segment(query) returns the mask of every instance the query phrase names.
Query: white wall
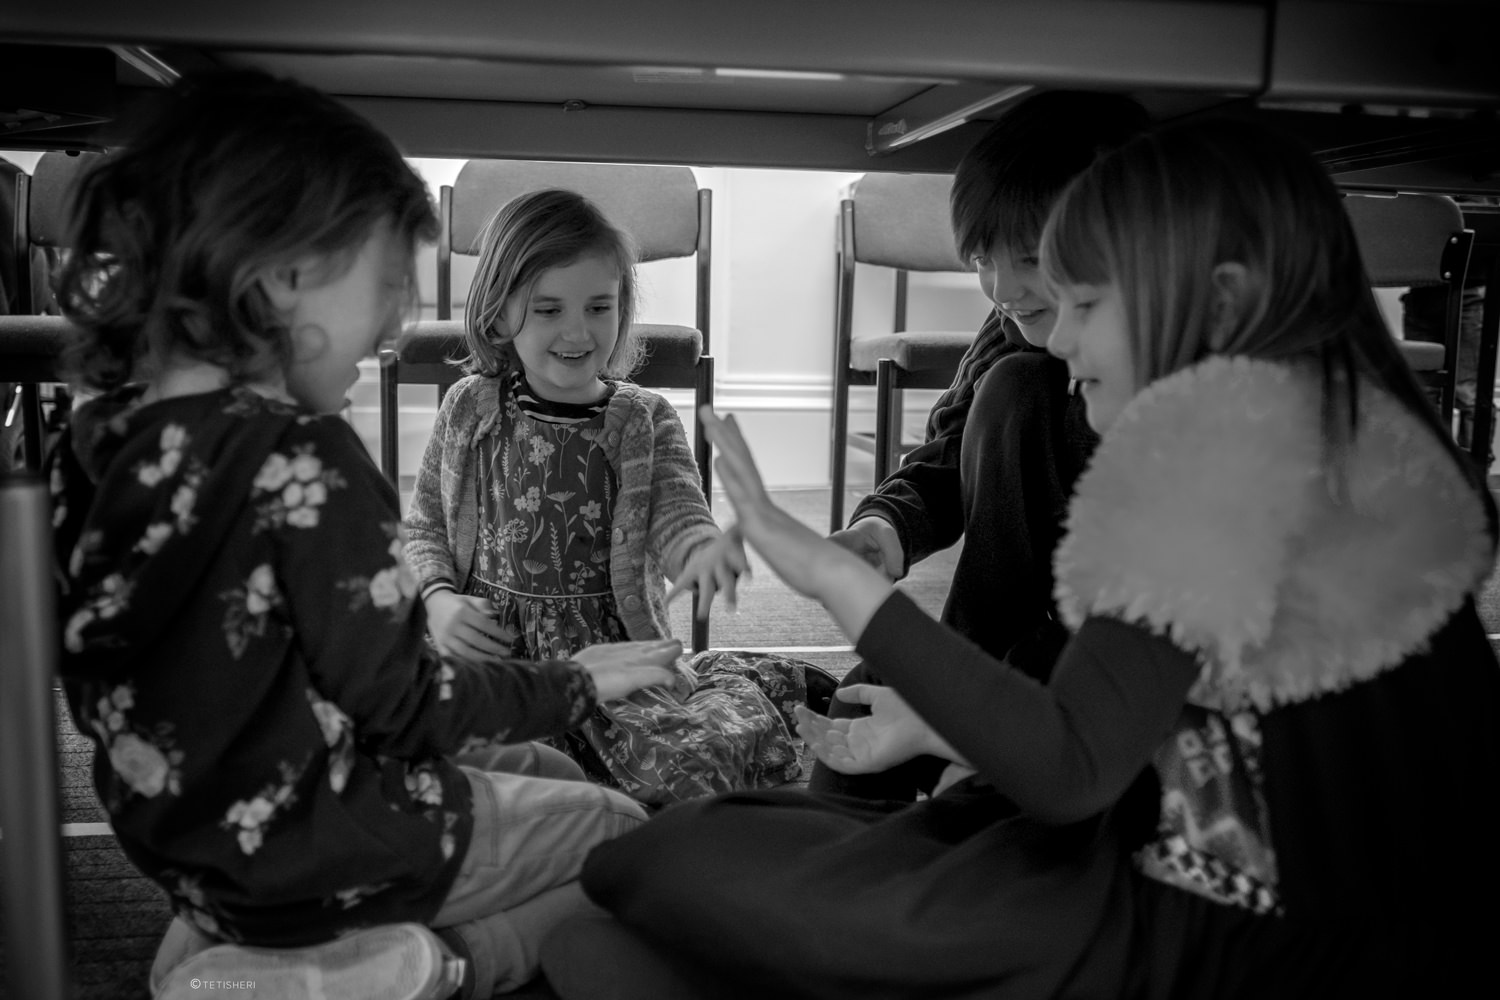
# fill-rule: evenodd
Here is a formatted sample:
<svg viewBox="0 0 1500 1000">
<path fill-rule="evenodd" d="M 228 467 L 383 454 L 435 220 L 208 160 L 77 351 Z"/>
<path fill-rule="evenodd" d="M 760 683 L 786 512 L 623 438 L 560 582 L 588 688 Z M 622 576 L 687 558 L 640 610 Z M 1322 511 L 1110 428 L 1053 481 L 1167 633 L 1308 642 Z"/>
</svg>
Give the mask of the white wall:
<svg viewBox="0 0 1500 1000">
<path fill-rule="evenodd" d="M 700 185 L 713 190 L 714 218 L 711 348 L 716 362 L 716 407 L 737 413 L 768 482 L 777 486 L 827 486 L 828 474 L 834 287 L 835 222 L 842 189 L 860 175 L 849 173 L 712 168 L 693 168 Z M 913 275 L 909 293 L 909 327 L 976 330 L 988 308 L 971 275 Z M 641 267 L 642 321 L 694 324 L 694 272 L 691 260 L 655 262 Z M 401 450 L 403 472 L 413 473 L 435 411 L 435 393 L 423 387 L 403 388 Z M 889 330 L 893 286 L 887 273 L 863 269 L 857 280 L 856 333 Z M 378 451 L 376 372 L 371 364 L 357 394 L 354 419 L 374 451 Z M 416 159 L 411 162 L 434 189 L 453 180 L 464 161 Z M 915 436 L 937 392 L 907 392 L 907 425 Z M 873 389 L 853 392 L 851 424 L 873 428 Z M 870 477 L 868 456 L 849 453 L 851 487 Z M 691 393 L 669 393 L 691 433 Z M 427 285 L 434 265 L 425 260 L 420 266 L 428 299 L 435 298 L 435 283 Z M 466 285 L 472 265 L 455 267 L 455 288 Z"/>
</svg>

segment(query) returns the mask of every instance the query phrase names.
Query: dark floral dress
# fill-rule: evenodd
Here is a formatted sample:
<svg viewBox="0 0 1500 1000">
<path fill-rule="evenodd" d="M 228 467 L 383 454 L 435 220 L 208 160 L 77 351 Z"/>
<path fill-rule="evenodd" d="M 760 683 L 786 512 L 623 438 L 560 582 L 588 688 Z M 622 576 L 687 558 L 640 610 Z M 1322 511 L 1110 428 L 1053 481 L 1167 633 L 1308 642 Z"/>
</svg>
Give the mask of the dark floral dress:
<svg viewBox="0 0 1500 1000">
<path fill-rule="evenodd" d="M 612 514 L 619 481 L 600 442 L 610 395 L 593 404 L 556 403 L 533 396 L 520 375 L 512 380 L 497 432 L 476 442 L 481 527 L 467 593 L 492 600 L 500 622 L 515 629 L 514 655 L 543 659 L 565 659 L 586 646 L 629 639 L 617 611 L 610 573 Z M 789 707 L 772 702 L 765 687 L 788 688 L 780 671 L 747 668 L 740 658 L 702 653 L 697 668 L 679 666 L 679 680 L 669 688 L 653 688 L 599 707 L 581 727 L 551 741 L 570 755 L 594 778 L 649 804 L 661 804 L 724 791 L 775 786 L 797 777 L 801 770 L 789 723 Z"/>
</svg>

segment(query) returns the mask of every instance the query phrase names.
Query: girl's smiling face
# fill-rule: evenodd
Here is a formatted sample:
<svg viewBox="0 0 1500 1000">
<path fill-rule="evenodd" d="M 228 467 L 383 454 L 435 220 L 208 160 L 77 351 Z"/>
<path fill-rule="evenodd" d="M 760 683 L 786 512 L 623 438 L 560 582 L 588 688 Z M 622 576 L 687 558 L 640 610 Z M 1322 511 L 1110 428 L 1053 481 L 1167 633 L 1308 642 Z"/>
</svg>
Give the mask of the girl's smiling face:
<svg viewBox="0 0 1500 1000">
<path fill-rule="evenodd" d="M 1065 285 L 1057 288 L 1057 319 L 1046 345 L 1049 351 L 1066 362 L 1085 399 L 1089 425 L 1101 434 L 1114 422 L 1139 389 L 1132 343 L 1123 301 L 1117 286 L 1111 283 L 1099 285 Z"/>
<path fill-rule="evenodd" d="M 972 260 L 985 296 L 1018 326 L 1028 343 L 1038 347 L 1045 347 L 1057 314 L 1055 306 L 1040 273 L 1035 249 L 1014 251 L 998 246 L 984 254 L 976 255 Z"/>
<path fill-rule="evenodd" d="M 541 273 L 528 289 L 517 290 L 506 302 L 502 320 L 512 335 L 512 342 L 531 389 L 541 397 L 555 402 L 593 403 L 606 391 L 600 376 L 614 349 L 620 333 L 619 301 L 621 277 L 617 264 L 605 256 L 591 255 Z"/>
</svg>

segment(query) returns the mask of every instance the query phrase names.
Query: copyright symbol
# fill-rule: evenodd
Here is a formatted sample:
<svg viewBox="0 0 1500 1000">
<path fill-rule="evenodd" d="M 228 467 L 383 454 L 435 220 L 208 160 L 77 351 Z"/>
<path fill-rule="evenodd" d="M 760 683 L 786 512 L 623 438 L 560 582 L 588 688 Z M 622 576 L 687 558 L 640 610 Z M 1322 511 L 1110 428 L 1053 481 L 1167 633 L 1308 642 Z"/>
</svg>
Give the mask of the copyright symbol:
<svg viewBox="0 0 1500 1000">
<path fill-rule="evenodd" d="M 200 988 L 202 980 L 195 978 L 190 981 L 190 987 L 196 990 Z"/>
</svg>

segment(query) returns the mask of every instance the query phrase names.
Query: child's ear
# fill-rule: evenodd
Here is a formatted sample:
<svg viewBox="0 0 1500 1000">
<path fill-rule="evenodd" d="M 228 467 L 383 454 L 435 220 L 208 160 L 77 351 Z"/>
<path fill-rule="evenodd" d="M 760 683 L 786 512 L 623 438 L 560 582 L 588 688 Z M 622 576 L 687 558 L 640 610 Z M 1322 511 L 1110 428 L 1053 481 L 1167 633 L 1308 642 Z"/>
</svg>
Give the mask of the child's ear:
<svg viewBox="0 0 1500 1000">
<path fill-rule="evenodd" d="M 306 276 L 301 262 L 281 262 L 269 266 L 262 270 L 257 279 L 260 286 L 274 308 L 281 312 L 288 312 L 294 307 L 306 282 Z"/>
<path fill-rule="evenodd" d="M 1250 276 L 1247 268 L 1241 263 L 1230 261 L 1216 264 L 1212 273 L 1213 295 L 1213 305 L 1210 343 L 1215 350 L 1227 349 L 1230 340 L 1239 328 L 1248 308 L 1248 297 L 1250 290 Z"/>
</svg>

